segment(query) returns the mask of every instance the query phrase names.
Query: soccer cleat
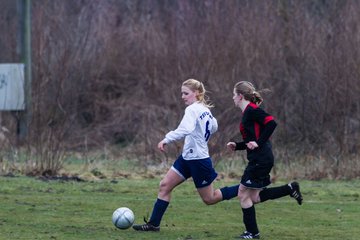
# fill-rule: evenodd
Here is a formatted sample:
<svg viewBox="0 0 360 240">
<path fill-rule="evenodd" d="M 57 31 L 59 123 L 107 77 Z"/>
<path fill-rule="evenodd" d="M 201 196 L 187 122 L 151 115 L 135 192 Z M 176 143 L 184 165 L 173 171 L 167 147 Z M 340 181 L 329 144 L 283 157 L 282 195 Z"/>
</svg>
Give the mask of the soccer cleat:
<svg viewBox="0 0 360 240">
<path fill-rule="evenodd" d="M 293 183 L 289 183 L 288 185 L 291 189 L 290 196 L 294 198 L 295 198 L 299 205 L 303 204 L 302 203 L 302 199 L 303 201 L 302 195 L 300 191 L 300 187 L 298 182 L 291 182 Z"/>
<path fill-rule="evenodd" d="M 251 233 L 247 231 L 243 232 L 239 237 L 236 238 L 239 239 L 260 239 L 260 233 L 254 234 Z"/>
<path fill-rule="evenodd" d="M 133 225 L 133 229 L 137 231 L 153 231 L 155 232 L 160 231 L 160 226 L 155 226 L 150 223 L 144 218 L 144 220 L 145 224 L 139 225 Z"/>
</svg>

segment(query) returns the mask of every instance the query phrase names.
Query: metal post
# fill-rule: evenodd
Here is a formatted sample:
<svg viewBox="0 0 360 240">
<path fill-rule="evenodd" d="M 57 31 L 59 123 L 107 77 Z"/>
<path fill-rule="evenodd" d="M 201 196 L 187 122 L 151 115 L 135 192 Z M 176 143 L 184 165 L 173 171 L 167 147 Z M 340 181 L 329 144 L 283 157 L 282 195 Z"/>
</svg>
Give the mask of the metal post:
<svg viewBox="0 0 360 240">
<path fill-rule="evenodd" d="M 24 88 L 25 98 L 25 110 L 19 114 L 20 116 L 18 128 L 18 132 L 19 140 L 24 140 L 28 133 L 28 128 L 30 124 L 32 114 L 31 103 L 31 89 L 32 83 L 31 85 L 32 80 L 31 57 L 31 0 L 19 0 L 19 5 L 20 3 L 19 9 L 21 21 L 21 60 L 25 66 L 24 76 L 25 80 Z"/>
</svg>

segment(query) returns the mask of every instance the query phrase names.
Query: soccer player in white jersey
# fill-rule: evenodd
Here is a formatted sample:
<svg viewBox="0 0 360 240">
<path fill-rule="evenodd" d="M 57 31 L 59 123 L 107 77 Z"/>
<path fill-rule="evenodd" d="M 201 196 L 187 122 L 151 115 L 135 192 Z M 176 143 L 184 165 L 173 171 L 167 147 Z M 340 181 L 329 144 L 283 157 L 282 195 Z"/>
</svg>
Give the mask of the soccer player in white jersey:
<svg viewBox="0 0 360 240">
<path fill-rule="evenodd" d="M 214 190 L 213 182 L 216 178 L 217 174 L 212 164 L 208 149 L 208 142 L 212 134 L 216 132 L 218 127 L 217 121 L 209 109 L 211 107 L 205 99 L 205 89 L 203 84 L 197 80 L 193 79 L 189 79 L 184 81 L 181 87 L 181 92 L 182 98 L 187 106 L 183 117 L 178 127 L 174 130 L 167 133 L 164 139 L 158 143 L 158 147 L 161 151 L 165 151 L 165 145 L 175 141 L 185 139 L 182 153 L 174 163 L 162 180 L 161 180 L 157 198 L 149 221 L 145 219 L 145 224 L 138 225 L 134 225 L 133 228 L 138 231 L 159 231 L 161 220 L 168 206 L 171 199 L 171 193 L 174 188 L 192 176 L 196 188 L 200 196 L 205 204 L 210 205 L 214 204 L 223 200 L 227 200 L 237 196 L 239 185 L 218 189 Z"/>
</svg>

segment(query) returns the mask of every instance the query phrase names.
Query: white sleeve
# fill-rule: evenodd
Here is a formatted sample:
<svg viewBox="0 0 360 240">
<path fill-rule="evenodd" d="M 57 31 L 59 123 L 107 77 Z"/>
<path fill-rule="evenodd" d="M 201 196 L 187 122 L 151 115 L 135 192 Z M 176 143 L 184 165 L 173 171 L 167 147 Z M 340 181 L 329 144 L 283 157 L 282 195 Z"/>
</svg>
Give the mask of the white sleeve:
<svg viewBox="0 0 360 240">
<path fill-rule="evenodd" d="M 215 117 L 213 117 L 212 127 L 211 132 L 211 134 L 215 133 L 218 129 L 218 125 L 217 121 Z"/>
<path fill-rule="evenodd" d="M 178 127 L 174 130 L 167 133 L 164 139 L 165 143 L 169 143 L 178 140 L 182 139 L 187 135 L 189 134 L 195 129 L 196 125 L 196 119 L 195 112 L 189 110 L 191 109 L 187 108 L 186 107 L 185 112 L 185 113 Z"/>
</svg>

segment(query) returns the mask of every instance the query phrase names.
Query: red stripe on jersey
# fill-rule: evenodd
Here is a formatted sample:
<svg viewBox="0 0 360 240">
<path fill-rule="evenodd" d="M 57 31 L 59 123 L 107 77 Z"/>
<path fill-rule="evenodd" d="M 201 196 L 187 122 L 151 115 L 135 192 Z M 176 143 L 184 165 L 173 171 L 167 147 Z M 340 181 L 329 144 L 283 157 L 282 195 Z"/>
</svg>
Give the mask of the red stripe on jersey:
<svg viewBox="0 0 360 240">
<path fill-rule="evenodd" d="M 254 103 L 251 102 L 247 105 L 250 106 L 255 109 L 258 108 L 258 107 L 259 106 Z"/>
<path fill-rule="evenodd" d="M 269 116 L 265 117 L 264 121 L 263 125 L 264 123 L 264 125 L 273 120 L 274 120 L 274 117 L 272 116 Z"/>
</svg>

